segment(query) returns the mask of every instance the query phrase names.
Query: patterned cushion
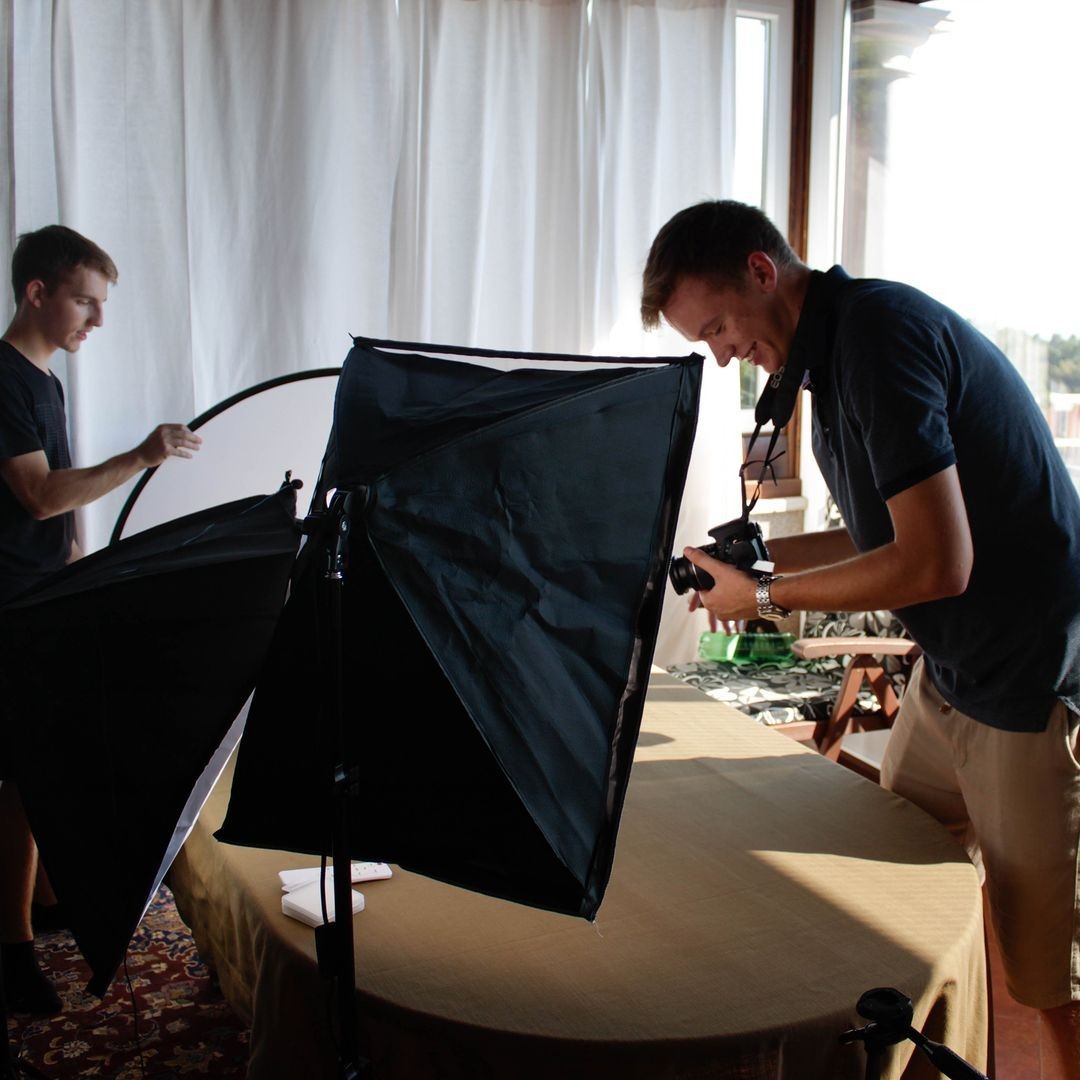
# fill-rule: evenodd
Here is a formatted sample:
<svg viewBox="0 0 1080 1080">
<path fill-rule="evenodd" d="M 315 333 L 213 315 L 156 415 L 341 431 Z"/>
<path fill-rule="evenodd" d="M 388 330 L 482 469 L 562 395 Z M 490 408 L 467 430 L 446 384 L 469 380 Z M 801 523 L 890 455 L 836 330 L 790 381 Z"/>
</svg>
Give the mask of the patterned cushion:
<svg viewBox="0 0 1080 1080">
<path fill-rule="evenodd" d="M 800 720 L 815 720 L 828 716 L 843 674 L 843 663 L 834 657 L 782 666 L 771 663 L 733 665 L 716 661 L 697 661 L 668 667 L 671 674 L 717 700 L 727 702 L 766 725 L 778 725 Z M 859 696 L 868 698 L 867 707 L 871 708 L 877 704 L 871 693 Z"/>
<path fill-rule="evenodd" d="M 840 637 L 863 636 L 886 637 L 907 637 L 906 633 L 902 625 L 890 610 L 860 612 L 819 612 L 811 611 L 806 613 L 803 633 L 803 637 Z"/>
<path fill-rule="evenodd" d="M 837 695 L 847 661 L 847 657 L 828 657 L 787 665 L 771 663 L 743 663 L 736 665 L 717 661 L 701 660 L 668 667 L 671 674 L 716 699 L 729 703 L 764 724 L 772 726 L 803 720 L 815 721 L 827 718 Z M 808 612 L 804 632 L 805 637 L 906 636 L 898 621 L 888 611 L 855 613 Z M 906 677 L 905 661 L 898 657 L 885 657 L 885 669 L 893 679 L 899 694 Z M 865 683 L 858 699 L 858 711 L 875 712 L 881 707 Z"/>
</svg>

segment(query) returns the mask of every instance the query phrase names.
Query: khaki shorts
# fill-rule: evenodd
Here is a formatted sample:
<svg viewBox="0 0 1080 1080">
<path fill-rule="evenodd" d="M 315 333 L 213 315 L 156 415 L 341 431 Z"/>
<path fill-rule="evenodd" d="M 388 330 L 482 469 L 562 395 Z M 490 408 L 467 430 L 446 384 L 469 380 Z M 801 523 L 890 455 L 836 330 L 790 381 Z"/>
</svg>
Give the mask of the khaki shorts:
<svg viewBox="0 0 1080 1080">
<path fill-rule="evenodd" d="M 1004 963 L 1008 991 L 1019 1002 L 1042 1010 L 1080 1000 L 1080 897 L 1078 859 L 1080 832 L 1080 765 L 1077 758 L 1080 718 L 1060 701 L 1054 706 L 1044 733 L 1005 732 L 977 722 L 947 704 L 924 673 L 921 659 L 914 668 L 882 765 L 882 785 L 918 805 L 942 822 L 964 845 L 985 881 L 989 904 Z"/>
</svg>

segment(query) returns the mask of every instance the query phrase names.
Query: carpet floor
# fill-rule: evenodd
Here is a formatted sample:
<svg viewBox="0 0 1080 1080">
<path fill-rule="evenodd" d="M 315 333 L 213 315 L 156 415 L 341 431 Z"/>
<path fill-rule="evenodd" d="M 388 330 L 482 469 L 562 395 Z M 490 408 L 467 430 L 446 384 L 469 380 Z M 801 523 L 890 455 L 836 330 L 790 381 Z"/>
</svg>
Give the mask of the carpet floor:
<svg viewBox="0 0 1080 1080">
<path fill-rule="evenodd" d="M 50 1078 L 99 1077 L 132 1080 L 180 1076 L 243 1077 L 246 1072 L 249 1033 L 224 1000 L 215 981 L 199 957 L 189 931 L 178 916 L 171 894 L 163 885 L 136 932 L 128 952 L 127 968 L 138 1011 L 138 1037 L 136 1041 L 131 992 L 122 967 L 103 1001 L 84 991 L 90 974 L 69 933 L 60 932 L 38 936 L 38 958 L 63 1001 L 64 1012 L 52 1018 L 8 1017 L 8 1034 L 13 1053 Z"/>
</svg>

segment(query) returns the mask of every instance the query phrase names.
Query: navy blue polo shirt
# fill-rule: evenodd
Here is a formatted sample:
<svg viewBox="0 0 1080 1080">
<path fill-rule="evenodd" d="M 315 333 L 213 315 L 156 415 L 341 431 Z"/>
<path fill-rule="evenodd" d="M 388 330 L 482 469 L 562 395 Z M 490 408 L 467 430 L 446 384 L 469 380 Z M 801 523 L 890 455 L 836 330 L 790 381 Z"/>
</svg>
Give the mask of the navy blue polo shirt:
<svg viewBox="0 0 1080 1080">
<path fill-rule="evenodd" d="M 827 273 L 813 272 L 788 361 L 807 368 L 813 397 L 813 452 L 859 552 L 874 549 L 894 539 L 886 500 L 955 463 L 973 536 L 975 562 L 964 594 L 902 608 L 895 613 L 924 651 L 927 673 L 944 698 L 967 715 L 994 727 L 1018 731 L 1042 731 L 1057 697 L 1080 713 L 1080 499 L 1031 392 L 1002 352 L 956 313 L 910 286 L 879 280 L 853 279 L 837 266 Z"/>
</svg>

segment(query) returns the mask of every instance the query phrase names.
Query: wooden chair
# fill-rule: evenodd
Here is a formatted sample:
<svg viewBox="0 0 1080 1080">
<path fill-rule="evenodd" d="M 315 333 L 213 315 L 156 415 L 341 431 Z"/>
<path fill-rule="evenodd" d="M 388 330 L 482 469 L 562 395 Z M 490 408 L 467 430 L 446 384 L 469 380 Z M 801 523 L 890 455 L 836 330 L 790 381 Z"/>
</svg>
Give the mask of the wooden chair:
<svg viewBox="0 0 1080 1080">
<path fill-rule="evenodd" d="M 793 645 L 795 656 L 805 660 L 850 656 L 831 714 L 816 724 L 813 740 L 823 755 L 876 782 L 880 780 L 880 767 L 891 726 L 899 708 L 899 702 L 891 680 L 881 661 L 881 656 L 916 657 L 920 650 L 915 643 L 905 638 L 863 637 L 827 637 L 798 639 Z M 856 701 L 865 681 L 881 706 L 877 713 L 861 714 L 856 711 Z"/>
</svg>

